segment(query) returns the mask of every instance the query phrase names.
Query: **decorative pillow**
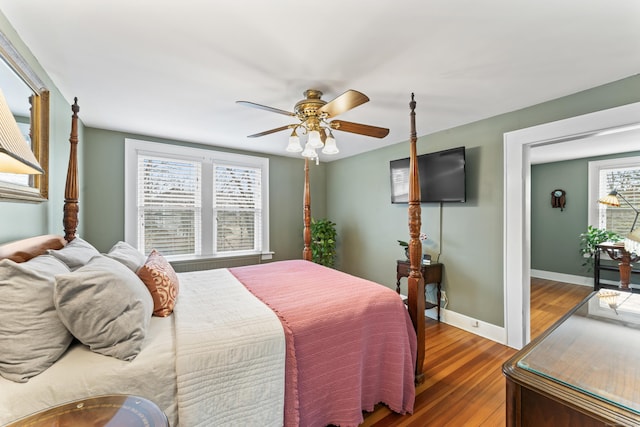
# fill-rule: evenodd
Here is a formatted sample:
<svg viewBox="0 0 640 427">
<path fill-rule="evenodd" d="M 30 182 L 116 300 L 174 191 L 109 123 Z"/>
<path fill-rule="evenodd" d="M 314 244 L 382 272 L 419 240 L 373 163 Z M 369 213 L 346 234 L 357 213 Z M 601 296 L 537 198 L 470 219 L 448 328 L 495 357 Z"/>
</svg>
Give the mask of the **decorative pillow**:
<svg viewBox="0 0 640 427">
<path fill-rule="evenodd" d="M 129 244 L 123 241 L 120 241 L 114 245 L 106 255 L 111 258 L 120 262 L 126 266 L 134 272 L 135 272 L 145 263 L 146 259 L 145 255 Z"/>
<path fill-rule="evenodd" d="M 137 273 L 147 287 L 153 298 L 154 308 L 153 315 L 161 317 L 165 317 L 172 313 L 179 290 L 179 284 L 177 276 L 174 269 L 164 257 L 153 248 L 144 265 L 139 269 Z"/>
<path fill-rule="evenodd" d="M 99 255 L 99 251 L 97 249 L 87 242 L 78 237 L 76 237 L 63 248 L 59 250 L 49 250 L 48 253 L 63 261 L 72 271 L 87 264 L 92 257 Z"/>
<path fill-rule="evenodd" d="M 53 300 L 54 274 L 69 273 L 67 266 L 55 257 L 48 255 L 42 255 L 22 264 L 7 260 L 0 261 L 0 375 L 10 380 L 18 382 L 27 382 L 29 378 L 41 373 L 55 362 L 67 349 L 73 338 L 58 317 Z"/>
<path fill-rule="evenodd" d="M 117 261 L 100 254 L 91 259 L 87 264 L 70 273 L 55 275 L 54 302 L 63 323 L 76 338 L 95 352 L 125 360 L 132 360 L 140 352 L 153 310 L 153 301 L 142 281 L 129 269 Z"/>
</svg>

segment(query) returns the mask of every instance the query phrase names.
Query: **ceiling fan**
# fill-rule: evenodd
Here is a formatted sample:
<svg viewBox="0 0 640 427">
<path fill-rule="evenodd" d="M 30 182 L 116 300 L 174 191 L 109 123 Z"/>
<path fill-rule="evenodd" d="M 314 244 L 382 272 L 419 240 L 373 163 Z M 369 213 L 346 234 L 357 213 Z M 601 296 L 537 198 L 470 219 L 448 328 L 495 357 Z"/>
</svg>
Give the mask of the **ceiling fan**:
<svg viewBox="0 0 640 427">
<path fill-rule="evenodd" d="M 292 112 L 247 101 L 235 101 L 239 104 L 298 118 L 299 123 L 290 124 L 247 136 L 251 138 L 259 137 L 289 129 L 292 130 L 286 150 L 290 152 L 301 152 L 302 156 L 312 159 L 319 159 L 316 149 L 321 148 L 324 154 L 335 154 L 339 152 L 332 131 L 336 130 L 379 138 L 383 138 L 388 135 L 390 129 L 340 120 L 329 120 L 336 116 L 369 101 L 368 97 L 362 93 L 354 90 L 348 90 L 334 99 L 328 102 L 321 99 L 322 92 L 315 89 L 307 89 L 303 94 L 306 98 L 296 103 Z M 301 147 L 299 134 L 308 136 L 307 142 L 304 149 Z"/>
</svg>

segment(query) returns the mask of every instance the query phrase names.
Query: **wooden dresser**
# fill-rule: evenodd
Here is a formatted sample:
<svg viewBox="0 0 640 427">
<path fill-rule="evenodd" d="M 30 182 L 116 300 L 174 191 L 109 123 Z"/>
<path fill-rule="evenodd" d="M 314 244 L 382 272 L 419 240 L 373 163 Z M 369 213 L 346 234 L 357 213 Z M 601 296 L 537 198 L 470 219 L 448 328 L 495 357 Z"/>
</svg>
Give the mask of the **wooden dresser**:
<svg viewBox="0 0 640 427">
<path fill-rule="evenodd" d="M 640 426 L 640 295 L 615 290 L 616 294 L 612 307 L 600 292 L 593 293 L 552 327 L 520 351 L 503 365 L 503 372 L 506 377 L 506 426 Z"/>
</svg>

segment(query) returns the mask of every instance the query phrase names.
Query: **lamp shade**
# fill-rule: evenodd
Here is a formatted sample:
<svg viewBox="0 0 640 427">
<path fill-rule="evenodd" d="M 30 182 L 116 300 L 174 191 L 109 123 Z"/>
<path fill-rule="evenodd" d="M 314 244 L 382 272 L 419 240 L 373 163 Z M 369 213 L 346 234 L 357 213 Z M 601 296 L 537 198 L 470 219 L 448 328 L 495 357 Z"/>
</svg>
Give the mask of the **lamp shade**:
<svg viewBox="0 0 640 427">
<path fill-rule="evenodd" d="M 317 157 L 317 154 L 315 150 L 308 141 L 305 145 L 304 151 L 300 154 L 304 157 L 308 157 L 306 158 L 312 159 Z"/>
<path fill-rule="evenodd" d="M 618 191 L 614 190 L 610 192 L 610 193 L 603 197 L 598 200 L 599 203 L 609 206 L 616 207 L 620 207 L 620 201 L 618 197 Z"/>
<path fill-rule="evenodd" d="M 322 140 L 321 140 L 319 131 L 315 130 L 310 130 L 308 136 L 308 142 L 307 142 L 311 147 L 315 149 L 318 148 L 322 148 L 323 146 Z"/>
<path fill-rule="evenodd" d="M 328 155 L 337 154 L 339 151 L 337 147 L 335 138 L 330 134 L 330 135 L 326 138 L 324 147 L 321 152 Z"/>
<path fill-rule="evenodd" d="M 295 133 L 291 133 L 293 134 L 289 137 L 289 141 L 288 144 L 286 148 L 286 151 L 291 152 L 299 152 L 303 151 L 303 149 L 300 143 L 300 139 Z"/>
<path fill-rule="evenodd" d="M 624 243 L 625 249 L 630 253 L 640 254 L 640 228 L 633 231 L 626 236 L 625 235 Z"/>
<path fill-rule="evenodd" d="M 38 162 L 21 132 L 1 90 L 0 91 L 0 172 L 5 172 L 23 174 L 41 174 L 44 172 Z"/>
</svg>

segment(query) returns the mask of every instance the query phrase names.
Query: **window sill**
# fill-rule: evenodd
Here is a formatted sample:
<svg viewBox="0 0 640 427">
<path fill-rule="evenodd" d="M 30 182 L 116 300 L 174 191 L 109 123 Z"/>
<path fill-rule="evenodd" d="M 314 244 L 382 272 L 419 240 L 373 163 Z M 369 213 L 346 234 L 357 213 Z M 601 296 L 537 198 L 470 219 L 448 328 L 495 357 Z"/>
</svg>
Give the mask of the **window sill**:
<svg viewBox="0 0 640 427">
<path fill-rule="evenodd" d="M 182 272 L 235 267 L 255 264 L 259 264 L 266 260 L 271 260 L 274 252 L 261 252 L 248 251 L 244 252 L 237 252 L 224 254 L 210 255 L 179 255 L 165 256 L 174 268 L 176 272 Z"/>
</svg>

